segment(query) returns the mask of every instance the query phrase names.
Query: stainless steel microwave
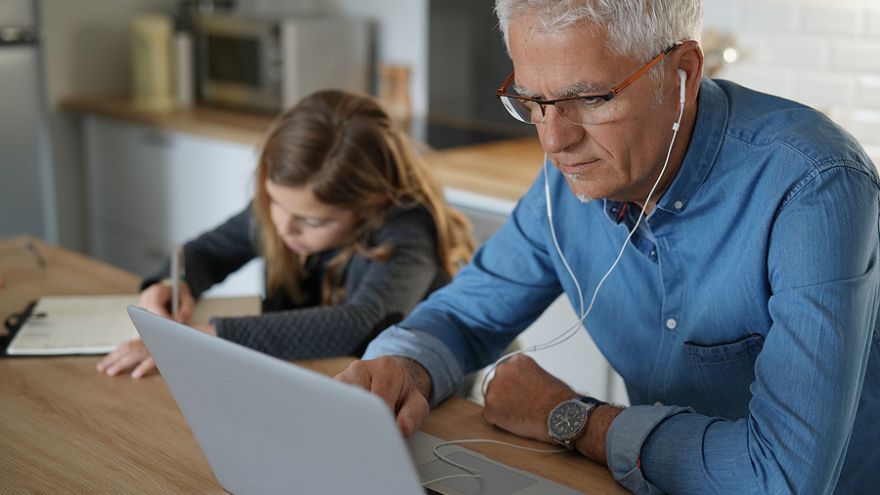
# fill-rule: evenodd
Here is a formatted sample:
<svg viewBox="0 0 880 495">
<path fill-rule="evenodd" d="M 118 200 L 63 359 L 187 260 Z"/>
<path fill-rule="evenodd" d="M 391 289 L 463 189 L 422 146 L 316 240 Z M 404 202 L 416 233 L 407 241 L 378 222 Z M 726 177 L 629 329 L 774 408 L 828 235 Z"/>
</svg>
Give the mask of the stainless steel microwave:
<svg viewBox="0 0 880 495">
<path fill-rule="evenodd" d="M 358 92 L 367 92 L 369 87 L 369 31 L 367 21 L 340 17 L 299 17 L 283 19 L 266 19 L 245 17 L 231 14 L 198 17 L 195 23 L 196 31 L 199 96 L 206 103 L 276 112 L 291 106 L 310 93 L 322 89 L 340 89 Z"/>
</svg>

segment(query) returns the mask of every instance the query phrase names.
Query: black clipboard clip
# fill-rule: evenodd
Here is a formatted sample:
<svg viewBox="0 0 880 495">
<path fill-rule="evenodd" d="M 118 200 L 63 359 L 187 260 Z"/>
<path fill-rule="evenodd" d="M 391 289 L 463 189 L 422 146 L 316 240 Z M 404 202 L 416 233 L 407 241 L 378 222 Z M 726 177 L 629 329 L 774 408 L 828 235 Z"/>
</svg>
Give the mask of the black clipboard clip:
<svg viewBox="0 0 880 495">
<path fill-rule="evenodd" d="M 4 357 L 7 356 L 7 349 L 12 340 L 23 325 L 32 315 L 38 301 L 31 301 L 22 312 L 11 314 L 5 318 L 4 323 L 7 333 L 5 336 L 0 336 L 0 357 Z"/>
</svg>

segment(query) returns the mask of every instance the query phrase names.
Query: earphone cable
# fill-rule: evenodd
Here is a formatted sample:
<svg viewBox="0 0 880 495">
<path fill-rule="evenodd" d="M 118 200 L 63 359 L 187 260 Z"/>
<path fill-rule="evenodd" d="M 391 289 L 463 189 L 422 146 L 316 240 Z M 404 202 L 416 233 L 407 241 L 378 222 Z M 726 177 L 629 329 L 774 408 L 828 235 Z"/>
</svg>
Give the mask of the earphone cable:
<svg viewBox="0 0 880 495">
<path fill-rule="evenodd" d="M 576 322 L 554 338 L 546 342 L 534 345 L 505 354 L 493 363 L 484 375 L 481 385 L 481 395 L 485 397 L 489 381 L 494 376 L 494 372 L 498 365 L 515 355 L 547 349 L 563 343 L 575 335 L 586 318 L 591 312 L 597 298 L 599 291 L 607 279 L 618 265 L 632 237 L 640 225 L 645 215 L 645 209 L 643 206 L 634 225 L 628 234 L 614 262 L 600 280 L 594 291 L 589 305 Z M 553 227 L 548 180 L 547 175 L 546 154 L 545 154 L 543 168 L 549 222 L 554 244 L 562 261 L 578 290 L 579 297 L 582 297 L 579 284 L 559 246 Z M 663 166 L 644 203 L 645 207 L 649 204 L 667 168 L 680 126 L 684 110 L 683 100 L 681 102 L 679 115 L 677 121 L 672 125 L 673 135 L 668 148 Z"/>
<path fill-rule="evenodd" d="M 639 214 L 612 264 L 597 284 L 586 311 L 583 310 L 583 295 L 578 281 L 562 251 L 556 236 L 553 220 L 547 170 L 547 156 L 544 154 L 543 170 L 548 220 L 554 245 L 578 292 L 581 314 L 578 320 L 564 331 L 549 341 L 506 354 L 494 362 L 489 368 L 483 378 L 481 385 L 481 395 L 485 398 L 489 381 L 498 365 L 514 355 L 543 350 L 561 344 L 575 335 L 593 308 L 600 290 L 610 275 L 617 267 L 634 234 L 645 217 L 645 211 L 665 174 L 683 117 L 684 109 L 686 75 L 680 68 L 678 71 L 681 81 L 678 119 L 672 126 L 673 133 L 663 165 L 653 185 L 646 198 Z M 466 477 L 479 477 L 483 474 L 472 468 L 468 468 L 452 461 L 439 453 L 438 448 L 444 445 L 481 442 L 502 444 L 526 450 L 551 453 L 563 452 L 568 449 L 536 449 L 489 439 L 464 439 L 464 440 L 444 442 L 435 446 L 433 452 L 441 460 L 464 470 L 466 474 L 449 475 L 423 483 L 423 486 L 444 479 Z"/>
</svg>

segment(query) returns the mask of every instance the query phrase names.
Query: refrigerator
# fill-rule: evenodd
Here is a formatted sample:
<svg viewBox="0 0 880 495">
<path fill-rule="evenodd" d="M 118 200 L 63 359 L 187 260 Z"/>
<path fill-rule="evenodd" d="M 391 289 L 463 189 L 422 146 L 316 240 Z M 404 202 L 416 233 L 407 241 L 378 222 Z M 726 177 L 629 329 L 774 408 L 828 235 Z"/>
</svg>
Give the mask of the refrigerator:
<svg viewBox="0 0 880 495">
<path fill-rule="evenodd" d="M 31 234 L 55 242 L 53 177 L 50 159 L 50 146 L 41 71 L 38 21 L 38 6 L 36 0 L 0 0 L 0 237 L 21 234 Z"/>
</svg>

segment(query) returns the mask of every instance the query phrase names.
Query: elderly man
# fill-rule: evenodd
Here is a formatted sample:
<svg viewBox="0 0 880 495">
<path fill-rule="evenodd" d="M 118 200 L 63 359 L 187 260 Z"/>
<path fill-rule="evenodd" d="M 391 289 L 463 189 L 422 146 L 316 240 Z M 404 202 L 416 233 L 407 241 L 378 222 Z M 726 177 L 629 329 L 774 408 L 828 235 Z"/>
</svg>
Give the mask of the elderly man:
<svg viewBox="0 0 880 495">
<path fill-rule="evenodd" d="M 878 177 L 869 159 L 851 137 L 819 113 L 795 103 L 702 77 L 703 57 L 698 41 L 702 14 L 699 0 L 497 0 L 496 8 L 515 71 L 497 94 L 513 117 L 535 125 L 547 158 L 544 169 L 505 225 L 453 281 L 372 343 L 365 356 L 337 377 L 372 390 L 389 402 L 405 434 L 418 428 L 432 406 L 453 393 L 463 374 L 490 363 L 563 290 L 582 315 L 585 328 L 625 381 L 632 406 L 623 409 L 580 395 L 521 355 L 499 364 L 486 396 L 486 421 L 519 435 L 563 444 L 604 465 L 623 486 L 637 493 L 863 493 L 876 490 L 880 479 L 880 367 L 877 357 L 880 253 Z"/>
</svg>

